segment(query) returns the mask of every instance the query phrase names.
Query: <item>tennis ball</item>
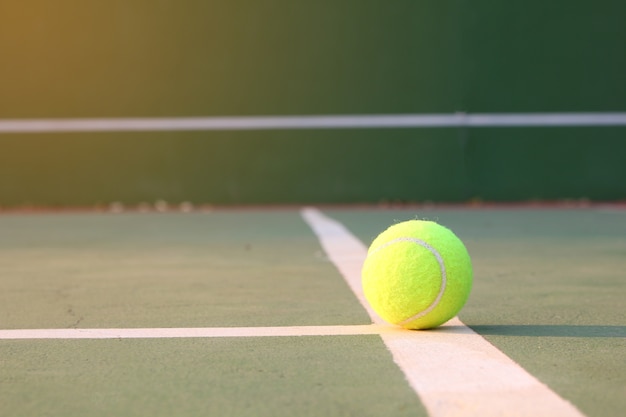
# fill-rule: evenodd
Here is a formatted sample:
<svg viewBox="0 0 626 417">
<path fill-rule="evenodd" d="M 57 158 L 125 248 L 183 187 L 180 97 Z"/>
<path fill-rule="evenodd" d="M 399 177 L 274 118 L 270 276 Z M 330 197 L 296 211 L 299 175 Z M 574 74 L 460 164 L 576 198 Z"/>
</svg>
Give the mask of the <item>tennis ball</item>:
<svg viewBox="0 0 626 417">
<path fill-rule="evenodd" d="M 364 294 L 374 311 L 387 321 L 409 329 L 424 329 L 436 327 L 452 318 L 461 310 L 469 295 L 472 285 L 472 266 L 470 257 L 466 248 L 462 242 L 451 230 L 432 221 L 412 220 L 392 225 L 373 240 L 362 268 L 362 282 Z"/>
</svg>

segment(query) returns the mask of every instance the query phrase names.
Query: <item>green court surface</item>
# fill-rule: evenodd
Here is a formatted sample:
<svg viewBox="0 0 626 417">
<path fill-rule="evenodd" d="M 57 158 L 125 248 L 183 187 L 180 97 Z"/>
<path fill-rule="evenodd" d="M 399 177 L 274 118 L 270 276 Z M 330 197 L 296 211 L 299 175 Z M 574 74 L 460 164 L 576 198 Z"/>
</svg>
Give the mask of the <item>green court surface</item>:
<svg viewBox="0 0 626 417">
<path fill-rule="evenodd" d="M 0 216 L 0 330 L 25 329 L 181 328 L 367 325 L 372 322 L 296 208 L 260 209 L 247 208 L 187 213 L 5 213 Z M 360 335 L 181 338 L 0 340 L 0 416 L 368 416 L 428 416 L 427 412 L 378 334 Z M 321 211 L 344 225 L 366 245 L 387 226 L 402 219 L 424 218 L 438 221 L 454 230 L 467 245 L 474 262 L 475 286 L 460 319 L 588 417 L 620 417 L 626 407 L 626 209 L 594 206 L 586 208 L 505 208 L 415 207 L 399 209 L 367 208 L 328 208 Z"/>
</svg>

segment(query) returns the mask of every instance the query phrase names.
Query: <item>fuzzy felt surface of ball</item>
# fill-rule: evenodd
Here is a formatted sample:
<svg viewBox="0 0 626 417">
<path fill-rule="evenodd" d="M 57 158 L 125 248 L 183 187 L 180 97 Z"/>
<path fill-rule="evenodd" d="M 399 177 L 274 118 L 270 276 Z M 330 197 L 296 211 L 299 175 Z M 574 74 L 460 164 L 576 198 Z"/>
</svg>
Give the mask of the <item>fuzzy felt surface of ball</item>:
<svg viewBox="0 0 626 417">
<path fill-rule="evenodd" d="M 425 329 L 437 327 L 457 315 L 468 299 L 472 287 L 473 273 L 470 255 L 462 241 L 449 229 L 433 221 L 419 220 L 409 220 L 391 226 L 375 238 L 369 248 L 362 270 L 362 282 L 364 294 L 374 311 L 386 321 L 409 329 Z"/>
</svg>

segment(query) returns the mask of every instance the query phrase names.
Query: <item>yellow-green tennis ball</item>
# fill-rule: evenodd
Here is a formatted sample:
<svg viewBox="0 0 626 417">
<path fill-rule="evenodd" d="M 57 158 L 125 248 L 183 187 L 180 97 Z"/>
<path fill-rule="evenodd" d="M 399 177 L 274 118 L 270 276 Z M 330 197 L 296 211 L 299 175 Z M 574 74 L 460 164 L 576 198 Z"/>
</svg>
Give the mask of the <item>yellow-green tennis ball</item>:
<svg viewBox="0 0 626 417">
<path fill-rule="evenodd" d="M 365 296 L 375 312 L 388 322 L 410 329 L 424 329 L 436 327 L 456 316 L 466 302 L 472 287 L 472 266 L 470 257 L 464 244 L 452 231 L 432 221 L 411 220 L 393 225 L 383 232 L 372 242 L 362 269 L 362 283 Z"/>
</svg>

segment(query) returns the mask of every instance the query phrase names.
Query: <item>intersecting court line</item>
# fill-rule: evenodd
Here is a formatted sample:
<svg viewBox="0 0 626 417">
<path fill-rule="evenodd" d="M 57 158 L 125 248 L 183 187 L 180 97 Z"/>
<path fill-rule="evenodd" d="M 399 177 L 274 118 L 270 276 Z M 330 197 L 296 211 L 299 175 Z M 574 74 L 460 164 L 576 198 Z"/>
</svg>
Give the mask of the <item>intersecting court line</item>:
<svg viewBox="0 0 626 417">
<path fill-rule="evenodd" d="M 219 327 L 197 328 L 83 328 L 49 329 L 18 329 L 0 330 L 0 340 L 35 339 L 119 339 L 148 338 L 211 338 L 234 337 L 282 337 L 305 336 L 333 336 L 366 335 L 386 333 L 399 331 L 388 326 L 374 325 L 335 325 L 333 326 L 290 326 L 268 327 Z"/>
<path fill-rule="evenodd" d="M 428 331 L 398 331 L 390 333 L 381 332 L 380 335 L 398 365 L 432 417 L 456 416 L 473 417 L 494 417 L 498 416 L 521 417 L 549 416 L 554 417 L 581 417 L 581 412 L 559 396 L 475 332 L 461 322 L 457 317 L 437 329 Z M 343 225 L 313 208 L 302 209 L 302 216 L 317 235 L 324 250 L 340 272 L 375 324 L 383 325 L 383 320 L 372 311 L 365 299 L 362 290 L 360 276 L 361 267 L 368 249 Z"/>
</svg>

